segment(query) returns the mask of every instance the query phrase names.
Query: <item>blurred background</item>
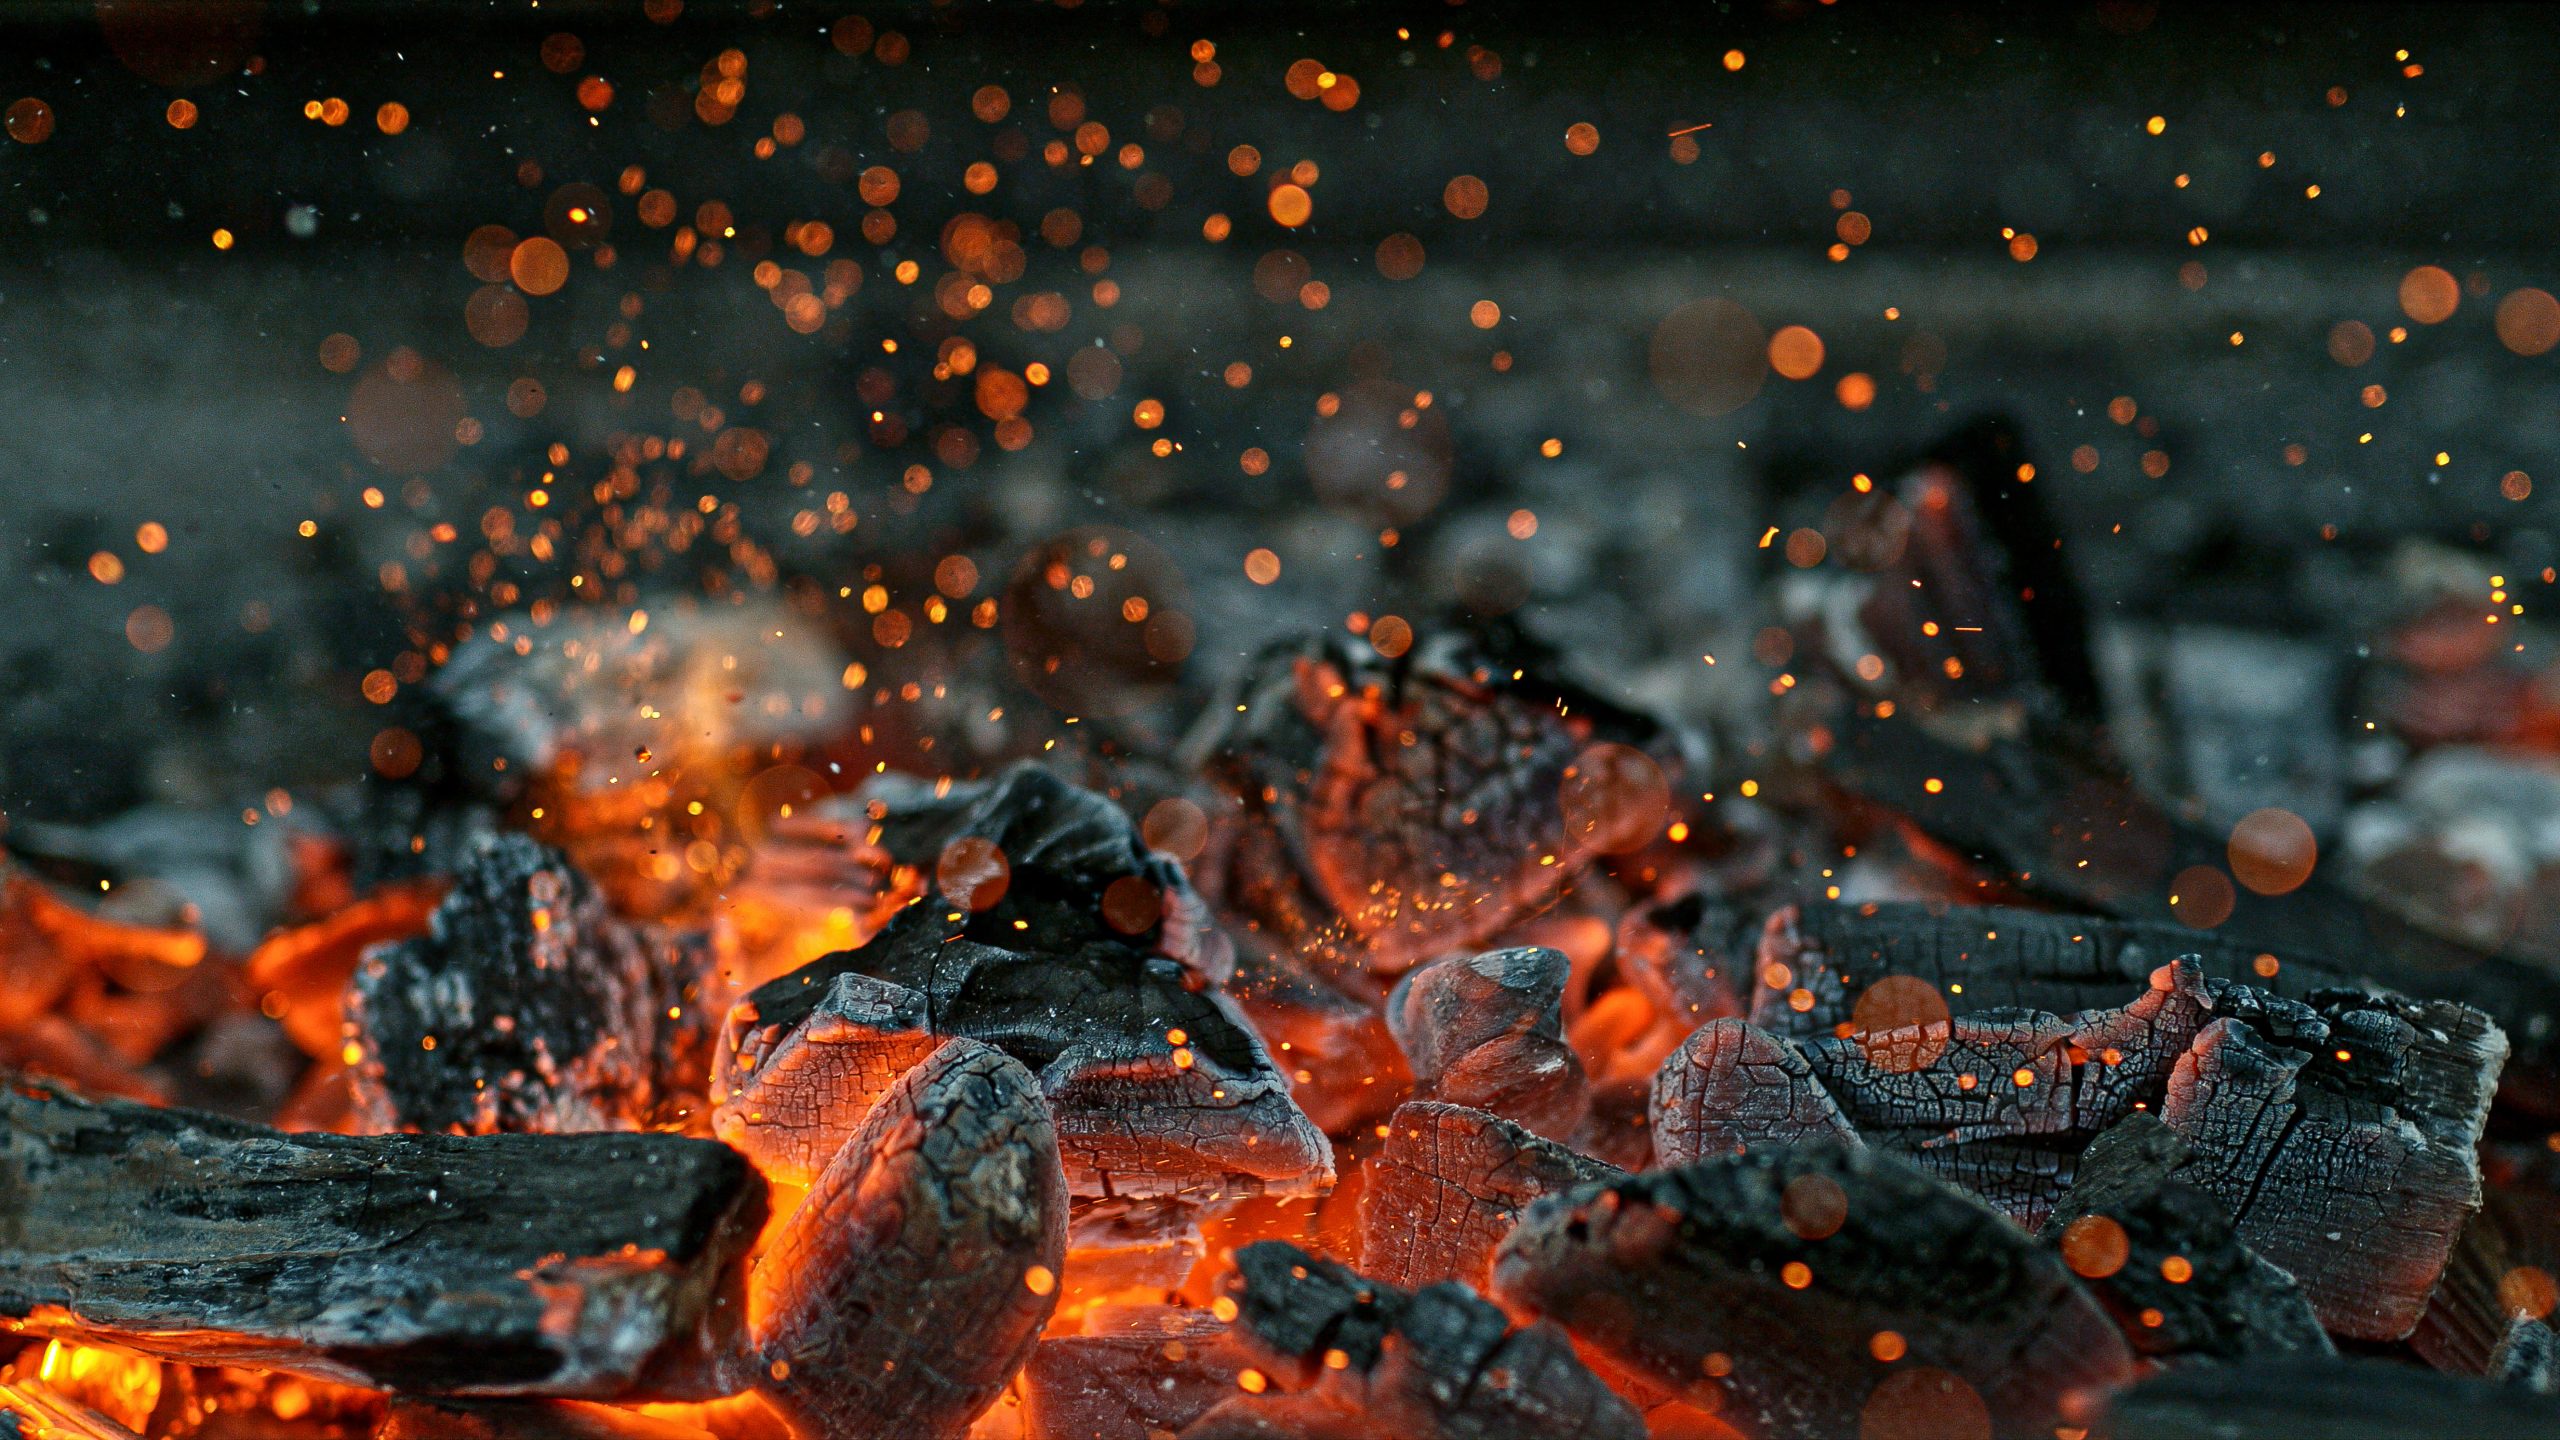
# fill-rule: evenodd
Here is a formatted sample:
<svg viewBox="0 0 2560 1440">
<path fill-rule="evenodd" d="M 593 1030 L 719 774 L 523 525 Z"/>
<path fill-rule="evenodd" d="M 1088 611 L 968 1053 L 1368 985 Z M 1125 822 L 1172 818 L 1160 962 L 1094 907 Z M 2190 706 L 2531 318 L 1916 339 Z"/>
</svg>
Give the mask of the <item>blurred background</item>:
<svg viewBox="0 0 2560 1440">
<path fill-rule="evenodd" d="M 1714 731 L 1725 776 L 1756 753 L 1791 584 L 1819 582 L 1829 506 L 1988 418 L 2010 426 L 2092 615 L 2120 743 L 2158 786 L 2217 816 L 2280 801 L 2326 835 L 2419 746 L 2544 737 L 2554 449 L 2550 77 L 2560 34 L 2538 8 L 1778 2 L 1689 7 L 836 4 L 578 0 L 474 4 L 65 1 L 12 7 L 0 42 L 0 811 L 14 824 L 93 823 L 146 806 L 245 820 L 418 761 L 405 707 L 447 667 L 550 630 L 618 636 L 785 619 L 783 710 L 861 734 L 854 760 L 959 770 L 1061 741 L 1166 746 L 1242 654 L 1276 634 L 1465 612 L 1515 615 L 1600 680 Z M 2492 769 L 2461 806 L 2517 811 L 2486 863 L 2513 890 L 2558 843 L 2513 777 Z M 1099 630 L 1042 598 L 1059 558 L 1098 544 L 1128 593 Z"/>
</svg>

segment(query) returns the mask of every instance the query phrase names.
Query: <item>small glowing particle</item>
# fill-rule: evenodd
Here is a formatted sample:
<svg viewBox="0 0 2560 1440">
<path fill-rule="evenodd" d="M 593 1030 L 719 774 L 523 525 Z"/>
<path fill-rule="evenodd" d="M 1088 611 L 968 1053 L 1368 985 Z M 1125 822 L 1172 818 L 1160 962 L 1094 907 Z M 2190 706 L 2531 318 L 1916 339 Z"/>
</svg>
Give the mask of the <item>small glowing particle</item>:
<svg viewBox="0 0 2560 1440">
<path fill-rule="evenodd" d="M 1024 1282 L 1026 1289 L 1036 1296 L 1048 1296 L 1056 1290 L 1057 1277 L 1049 1267 L 1034 1264 L 1024 1272 Z"/>
</svg>

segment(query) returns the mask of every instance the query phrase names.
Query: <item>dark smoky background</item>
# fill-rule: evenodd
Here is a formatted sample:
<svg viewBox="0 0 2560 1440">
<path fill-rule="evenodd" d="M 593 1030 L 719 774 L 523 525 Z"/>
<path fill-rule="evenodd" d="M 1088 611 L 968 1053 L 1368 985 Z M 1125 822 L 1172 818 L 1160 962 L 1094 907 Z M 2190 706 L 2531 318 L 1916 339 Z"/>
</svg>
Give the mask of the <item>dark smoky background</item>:
<svg viewBox="0 0 2560 1440">
<path fill-rule="evenodd" d="M 2538 709 L 2560 318 L 2549 254 L 2555 25 L 2542 8 L 1801 3 L 1665 7 L 581 3 L 424 5 L 98 2 L 14 6 L 0 22 L 0 807 L 16 822 L 97 822 L 144 806 L 252 816 L 382 767 L 386 733 L 452 656 L 558 625 L 628 632 L 628 616 L 789 616 L 796 664 L 838 685 L 869 760 L 955 769 L 1055 742 L 1165 748 L 1245 650 L 1288 630 L 1510 613 L 1605 683 L 1712 730 L 1722 780 L 1750 771 L 1771 683 L 1795 662 L 1779 620 L 1820 600 L 1829 507 L 1987 418 L 2012 428 L 2090 611 L 2119 741 L 2157 785 L 2219 815 L 2280 801 L 2327 833 L 2419 743 L 2532 738 Z M 1043 568 L 1096 535 L 1130 564 L 1102 625 L 1044 599 Z M 2540 840 L 2490 865 L 2520 885 Z"/>
</svg>

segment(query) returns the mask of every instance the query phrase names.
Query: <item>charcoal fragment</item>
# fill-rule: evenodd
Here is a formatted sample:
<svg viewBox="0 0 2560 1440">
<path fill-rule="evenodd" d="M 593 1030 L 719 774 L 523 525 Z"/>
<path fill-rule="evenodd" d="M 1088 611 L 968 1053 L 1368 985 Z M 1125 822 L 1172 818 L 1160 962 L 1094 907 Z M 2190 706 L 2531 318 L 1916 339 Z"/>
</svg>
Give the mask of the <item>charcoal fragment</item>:
<svg viewBox="0 0 2560 1440">
<path fill-rule="evenodd" d="M 1815 1071 L 1813 1062 L 1801 1045 L 1734 1018 L 1702 1024 L 1658 1069 L 1648 1114 L 1656 1162 L 1666 1168 L 1759 1148 L 1784 1148 L 1808 1139 L 1828 1138 L 1853 1146 L 1861 1144 L 1857 1131 Z"/>
<path fill-rule="evenodd" d="M 1043 1340 L 1025 1367 L 1026 1440 L 1120 1440 L 1153 1432 L 1178 1432 L 1233 1394 L 1248 1359 L 1228 1333 L 1228 1326 L 1202 1310 L 1160 1305 L 1110 1317 L 1110 1323 L 1097 1334 L 1089 1318 L 1087 1334 Z"/>
<path fill-rule="evenodd" d="M 1659 722 L 1562 679 L 1554 656 L 1511 624 L 1427 631 L 1401 657 L 1384 657 L 1364 641 L 1333 635 L 1276 644 L 1257 654 L 1184 743 L 1185 761 L 1233 800 L 1212 826 L 1247 832 L 1218 846 L 1223 861 L 1202 876 L 1210 901 L 1311 959 L 1397 974 L 1428 957 L 1481 944 L 1551 897 L 1616 837 L 1575 830 L 1561 797 L 1568 770 L 1597 742 L 1617 743 L 1676 766 L 1682 741 Z"/>
<path fill-rule="evenodd" d="M 960 937 L 950 911 L 926 902 L 909 908 L 867 946 L 821 959 L 756 990 L 728 1016 L 714 1065 L 714 1131 L 786 1179 L 824 1163 L 863 1114 L 865 1096 L 941 1038 L 970 1037 L 1002 1048 L 1036 1071 L 1079 1195 L 1219 1189 L 1230 1176 L 1279 1189 L 1319 1188 L 1331 1179 L 1331 1146 L 1290 1099 L 1289 1084 L 1229 998 L 1162 956 L 1115 940 L 1086 940 L 1052 950 L 1002 949 Z M 1034 932 L 1019 932 L 1025 944 L 1043 944 Z"/>
<path fill-rule="evenodd" d="M 1408 1289 L 1453 1280 L 1483 1290 L 1490 1280 L 1492 1252 L 1533 1199 L 1591 1181 L 1618 1178 L 1619 1168 L 1581 1155 L 1497 1115 L 1443 1102 L 1416 1101 L 1400 1106 L 1389 1121 L 1386 1142 L 1368 1161 L 1360 1204 L 1362 1272 L 1383 1283 Z"/>
<path fill-rule="evenodd" d="M 1987 879 L 2069 908 L 2140 922 L 2178 924 L 2169 878 L 2193 866 L 2227 864 L 2228 835 L 2188 824 L 2164 811 L 2083 736 L 2063 731 L 1965 746 L 1934 735 L 1906 711 L 1885 718 L 1858 708 L 1834 715 L 1824 779 L 1848 795 L 1892 813 L 1981 869 Z M 2272 897 L 2241 888 L 2215 934 L 2221 942 L 2340 975 L 2359 976 L 2400 994 L 2458 1001 L 2486 1012 L 2510 1035 L 2519 1071 L 2510 1096 L 2542 1113 L 2560 1114 L 2560 974 L 2515 955 L 2483 952 L 2361 897 L 2323 868 L 2295 889 Z"/>
<path fill-rule="evenodd" d="M 1164 955 L 1208 983 L 1222 983 L 1234 973 L 1234 952 L 1179 863 L 1148 848 L 1136 823 L 1113 801 L 1024 761 L 987 780 L 955 783 L 888 774 L 869 782 L 854 799 L 877 820 L 877 844 L 897 862 L 933 876 L 954 843 L 967 839 L 992 845 L 1006 876 L 993 900 L 972 908 L 966 896 L 943 896 L 968 912 L 963 933 L 984 944 L 1007 945 L 1027 931 L 1051 948 L 1085 940 L 1119 940 Z"/>
<path fill-rule="evenodd" d="M 1194 1434 L 1381 1434 L 1436 1440 L 1633 1440 L 1645 1433 L 1638 1415 L 1585 1368 L 1561 1330 L 1541 1323 L 1514 1330 L 1503 1312 L 1462 1285 L 1442 1282 L 1408 1293 L 1279 1241 L 1265 1241 L 1240 1249 L 1226 1286 L 1237 1307 L 1237 1332 L 1257 1346 L 1264 1366 L 1285 1394 L 1274 1400 L 1238 1395 L 1193 1427 Z M 1339 1417 L 1353 1428 L 1305 1428 L 1311 1408 Z M 1256 1413 L 1280 1428 L 1267 1432 L 1251 1428 Z"/>
<path fill-rule="evenodd" d="M 371 1126 L 475 1133 L 635 1129 L 657 1122 L 694 1100 L 710 1047 L 710 1027 L 694 999 L 706 962 L 675 932 L 614 917 L 597 888 L 558 852 L 522 836 L 504 835 L 477 846 L 433 915 L 427 935 L 377 948 L 359 962 L 346 1005 L 361 1042 L 357 1090 Z"/>
<path fill-rule="evenodd" d="M 2239 1440 L 2280 1436 L 2290 1440 L 2401 1440 L 2414 1436 L 2493 1436 L 2503 1440 L 2560 1440 L 2560 1401 L 2530 1390 L 2383 1361 L 2304 1356 L 2270 1359 L 2244 1366 L 2174 1367 L 2114 1397 L 2097 1432 L 2119 1440 Z"/>
<path fill-rule="evenodd" d="M 900 1079 L 831 1160 L 754 1269 L 749 1284 L 750 1349 L 743 1379 L 786 1419 L 796 1440 L 943 1440 L 960 1433 L 997 1398 L 1028 1356 L 1055 1304 L 1066 1251 L 1067 1196 L 1057 1143 L 1034 1078 L 1018 1061 L 983 1043 L 954 1039 Z"/>
<path fill-rule="evenodd" d="M 1409 1060 L 1418 1096 L 1491 1111 L 1551 1139 L 1569 1138 L 1589 1112 L 1588 1088 L 1580 1060 L 1565 1041 L 1561 1007 L 1570 967 L 1562 952 L 1542 947 L 1522 947 L 1440 960 L 1406 974 L 1387 999 L 1386 1022 Z"/>
<path fill-rule="evenodd" d="M 2193 1150 L 2178 1174 L 2210 1191 L 2236 1214 L 2241 1237 L 2266 1258 L 2298 1277 L 2330 1332 L 2359 1339 L 2400 1340 L 2416 1327 L 2466 1221 L 2482 1204 L 2477 1147 L 2507 1045 L 2487 1016 L 2453 1003 L 2403 1001 L 2348 992 L 2320 992 L 2313 1024 L 2285 1028 L 2243 1018 L 2216 1020 L 2179 1061 L 2160 1114 Z"/>
<path fill-rule="evenodd" d="M 1583 1345 L 1650 1382 L 1761 1435 L 1819 1437 L 1857 1433 L 1863 1408 L 1900 1370 L 1929 1368 L 1970 1389 L 2000 1435 L 2043 1430 L 2087 1395 L 2130 1379 L 2135 1362 L 2112 1322 L 2057 1258 L 1980 1201 L 1885 1152 L 1814 1141 L 1785 1151 L 1757 1151 L 1586 1186 L 1535 1202 L 1496 1254 L 1494 1292 L 1507 1306 L 1562 1321 Z M 1876 1359 L 1881 1333 L 1892 1333 L 1894 1362 Z"/>
<path fill-rule="evenodd" d="M 264 1366 L 342 1383 L 413 1392 L 587 1398 L 708 1395 L 690 1362 L 736 1318 L 729 1278 L 764 1220 L 763 1188 L 737 1154 L 720 1145 L 660 1134 L 295 1136 L 198 1113 L 84 1099 L 16 1079 L 0 1095 L 0 1311 L 38 1333 L 76 1334 L 180 1363 Z"/>
<path fill-rule="evenodd" d="M 2238 1238 L 2226 1209 L 2216 1198 L 2174 1176 L 2189 1147 L 2155 1115 L 2137 1112 L 2114 1124 L 2082 1155 L 2074 1181 L 2040 1232 L 2115 1317 L 2135 1352 L 2148 1357 L 2200 1357 L 2234 1360 L 2292 1353 L 2334 1353 L 2334 1348 L 2294 1278 L 2248 1249 Z"/>
</svg>

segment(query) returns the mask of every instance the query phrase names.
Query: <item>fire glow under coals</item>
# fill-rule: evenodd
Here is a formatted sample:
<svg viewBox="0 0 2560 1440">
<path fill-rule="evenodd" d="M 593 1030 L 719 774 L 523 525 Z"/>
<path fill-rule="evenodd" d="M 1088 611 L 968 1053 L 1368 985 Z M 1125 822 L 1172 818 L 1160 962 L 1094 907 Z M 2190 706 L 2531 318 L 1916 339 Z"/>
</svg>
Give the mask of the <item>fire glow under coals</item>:
<svg viewBox="0 0 2560 1440">
<path fill-rule="evenodd" d="M 1567 481 L 1504 493 L 1484 472 L 1577 462 L 1560 417 L 1612 393 L 1498 296 L 1439 287 L 1474 224 L 1542 186 L 1485 162 L 1399 202 L 1351 192 L 1408 86 L 1488 94 L 1558 55 L 1449 16 L 1278 64 L 1150 5 L 1131 26 L 1169 95 L 962 72 L 947 6 L 909 26 L 759 3 L 667 81 L 620 69 L 629 32 L 696 41 L 680 0 L 646 0 L 629 26 L 534 34 L 484 67 L 552 109 L 461 136 L 433 94 L 293 97 L 308 135 L 407 179 L 496 143 L 521 204 L 444 220 L 445 343 L 351 318 L 315 343 L 343 472 L 290 521 L 294 555 L 370 577 L 401 625 L 345 676 L 355 781 L 70 825 L 0 816 L 0 1440 L 1777 1440 L 2152 1436 L 2232 1424 L 2560 1435 L 2560 968 L 2552 701 L 2521 669 L 2529 571 L 2414 560 L 2381 658 L 2353 809 L 2263 791 L 2337 770 L 2338 658 L 2261 636 L 2131 637 L 2081 593 L 2056 482 L 2007 425 L 1928 421 L 1935 444 L 1728 526 L 1641 515 L 1639 553 L 1716 546 L 1765 571 L 1714 629 L 1595 557 Z M 1948 342 L 1917 326 L 1851 369 L 1855 325 L 1779 324 L 1683 282 L 1620 356 L 1659 417 L 1724 419 L 1794 384 L 1828 423 L 1938 396 Z M 201 141 L 281 87 L 252 4 L 115 4 L 95 19 L 120 68 L 195 96 L 153 102 L 149 135 Z M 149 519 L 66 570 L 82 596 L 133 596 L 202 530 Z M 1147 498 L 1201 472 L 1293 496 L 1178 534 L 1133 523 Z M 1868 264 L 1905 218 L 1825 181 L 1814 272 Z M 1129 259 L 1250 245 L 1245 319 Z M 63 92 L 5 105 L 7 157 L 42 156 L 107 103 Z M 2499 346 L 2527 360 L 2560 343 L 2560 300 L 2523 286 L 2494 307 Z M 1666 173 L 1725 174 L 1718 123 L 1679 114 L 1646 139 Z M 2394 264 L 2405 318 L 2442 326 L 2488 279 Z M 201 617 L 118 602 L 126 658 L 184 656 Z M 1356 326 L 1427 295 L 1443 354 L 1391 356 Z M 169 204 L 222 264 L 268 252 L 272 226 Z M 2171 473 L 2157 415 L 2122 395 L 2100 412 L 2154 483 Z M 1585 167 L 1635 136 L 1559 111 L 1541 164 Z M 1998 229 L 1999 274 L 2053 272 L 2060 225 Z M 1249 136 L 1220 105 L 1247 82 L 1287 95 L 1291 123 Z M 1301 383 L 1285 440 L 1216 409 Z M 279 223 L 296 244 L 361 218 L 293 201 Z M 2343 320 L 2318 343 L 2351 370 L 2383 342 Z M 2158 753 L 2183 746 L 2194 793 L 2160 799 Z M 1762 73 L 1721 42 L 1697 55 L 1708 80 Z M 2140 35 L 2151 7 L 2105 4 L 2100 29 Z"/>
</svg>

